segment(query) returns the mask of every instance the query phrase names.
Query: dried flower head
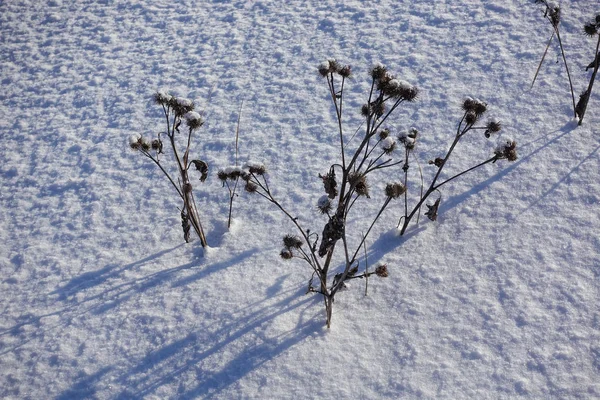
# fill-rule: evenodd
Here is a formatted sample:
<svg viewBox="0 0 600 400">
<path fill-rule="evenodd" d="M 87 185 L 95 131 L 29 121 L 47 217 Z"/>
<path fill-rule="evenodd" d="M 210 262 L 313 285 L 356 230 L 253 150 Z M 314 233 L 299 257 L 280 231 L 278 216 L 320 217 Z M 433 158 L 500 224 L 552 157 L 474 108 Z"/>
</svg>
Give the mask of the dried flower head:
<svg viewBox="0 0 600 400">
<path fill-rule="evenodd" d="M 264 164 L 260 163 L 249 162 L 246 166 L 247 166 L 249 173 L 259 176 L 264 175 L 266 172 L 266 168 Z"/>
<path fill-rule="evenodd" d="M 327 214 L 332 211 L 332 206 L 330 198 L 326 195 L 324 195 L 318 200 L 317 205 L 317 207 L 319 211 L 323 214 Z"/>
<path fill-rule="evenodd" d="M 220 169 L 217 173 L 217 175 L 218 179 L 222 181 L 223 183 L 228 179 L 228 175 L 225 171 L 221 170 Z"/>
<path fill-rule="evenodd" d="M 139 135 L 131 135 L 129 138 L 129 147 L 133 150 L 139 150 L 141 147 L 141 136 Z"/>
<path fill-rule="evenodd" d="M 584 32 L 586 35 L 591 37 L 596 35 L 597 33 L 598 35 L 598 28 L 597 23 L 588 23 L 584 25 Z"/>
<path fill-rule="evenodd" d="M 171 96 L 167 103 L 171 108 L 176 116 L 182 117 L 189 112 L 194 110 L 194 102 L 189 99 L 181 97 L 177 97 Z"/>
<path fill-rule="evenodd" d="M 287 248 L 285 248 L 281 250 L 280 255 L 282 259 L 287 260 L 293 258 L 293 254 L 291 250 Z"/>
<path fill-rule="evenodd" d="M 289 234 L 284 236 L 283 241 L 285 248 L 291 249 L 295 248 L 298 249 L 302 246 L 303 242 L 302 241 L 299 237 L 294 235 Z"/>
<path fill-rule="evenodd" d="M 351 77 L 352 73 L 351 67 L 348 65 L 341 67 L 338 72 L 340 76 L 344 77 L 342 78 L 347 78 Z"/>
<path fill-rule="evenodd" d="M 244 187 L 245 191 L 249 192 L 250 193 L 254 193 L 257 191 L 258 187 L 256 184 L 250 181 L 247 181 Z"/>
<path fill-rule="evenodd" d="M 328 76 L 329 74 L 338 72 L 340 68 L 339 63 L 334 59 L 330 59 L 323 62 L 318 66 L 318 73 L 324 77 Z"/>
<path fill-rule="evenodd" d="M 495 155 L 497 159 L 505 159 L 509 161 L 517 161 L 518 157 L 516 149 L 516 141 L 509 139 L 502 143 L 497 147 L 495 151 Z"/>
<path fill-rule="evenodd" d="M 396 142 L 393 138 L 388 136 L 380 142 L 384 153 L 389 155 L 390 154 L 395 150 L 396 146 Z"/>
<path fill-rule="evenodd" d="M 470 112 L 474 113 L 478 117 L 484 114 L 487 110 L 487 103 L 484 102 L 478 99 L 474 99 L 470 97 L 466 97 L 463 103 L 462 107 L 465 112 Z"/>
<path fill-rule="evenodd" d="M 351 185 L 354 189 L 358 196 L 364 196 L 369 198 L 369 186 L 367 182 L 366 175 L 357 172 L 353 172 L 349 174 L 348 180 Z"/>
<path fill-rule="evenodd" d="M 465 121 L 468 125 L 472 125 L 476 123 L 478 119 L 478 118 L 477 114 L 471 111 L 470 111 L 465 114 Z"/>
<path fill-rule="evenodd" d="M 153 95 L 153 99 L 156 104 L 163 105 L 167 105 L 171 99 L 173 97 L 166 92 L 162 91 L 158 91 Z"/>
<path fill-rule="evenodd" d="M 186 121 L 187 126 L 192 130 L 200 128 L 204 123 L 204 122 L 201 117 L 197 112 L 193 111 L 188 111 L 183 117 Z"/>
<path fill-rule="evenodd" d="M 484 135 L 488 138 L 492 135 L 490 134 L 496 133 L 500 131 L 502 127 L 500 121 L 496 119 L 490 119 L 487 124 L 486 127 L 486 131 L 485 129 Z"/>
<path fill-rule="evenodd" d="M 441 168 L 442 167 L 444 163 L 444 159 L 438 157 L 434 159 L 436 160 L 430 160 L 428 163 L 428 164 L 438 166 L 436 167 Z"/>
<path fill-rule="evenodd" d="M 196 170 L 200 172 L 201 174 L 200 180 L 203 182 L 207 179 L 208 175 L 209 167 L 208 163 L 202 160 L 193 160 L 191 161 L 194 166 L 195 166 Z"/>
<path fill-rule="evenodd" d="M 386 139 L 390 134 L 390 130 L 387 128 L 385 128 L 379 131 L 379 139 L 382 140 Z"/>
<path fill-rule="evenodd" d="M 406 131 L 402 131 L 398 136 L 398 141 L 402 143 L 408 150 L 413 150 L 415 147 L 416 143 L 416 139 L 418 136 L 418 130 L 414 128 L 410 128 L 410 129 Z"/>
<path fill-rule="evenodd" d="M 386 264 L 382 264 L 378 266 L 377 266 L 375 270 L 375 274 L 380 277 L 382 277 L 384 278 L 389 276 L 388 269 Z"/>
<path fill-rule="evenodd" d="M 397 198 L 406 192 L 406 188 L 403 184 L 399 183 L 388 183 L 386 186 L 385 191 L 385 195 L 388 197 L 395 199 Z"/>
<path fill-rule="evenodd" d="M 553 2 L 548 2 L 546 3 L 547 7 L 547 12 L 546 10 L 547 15 L 551 22 L 554 27 L 558 27 L 558 26 L 560 22 L 561 14 L 561 10 L 559 5 Z"/>
<path fill-rule="evenodd" d="M 372 109 L 371 108 L 368 104 L 364 104 L 361 108 L 361 115 L 365 116 L 363 117 L 368 117 L 371 113 Z"/>
<path fill-rule="evenodd" d="M 387 75 L 387 71 L 386 67 L 382 64 L 378 63 L 373 66 L 373 67 L 370 72 L 371 77 L 376 80 L 380 80 L 386 76 Z"/>
</svg>

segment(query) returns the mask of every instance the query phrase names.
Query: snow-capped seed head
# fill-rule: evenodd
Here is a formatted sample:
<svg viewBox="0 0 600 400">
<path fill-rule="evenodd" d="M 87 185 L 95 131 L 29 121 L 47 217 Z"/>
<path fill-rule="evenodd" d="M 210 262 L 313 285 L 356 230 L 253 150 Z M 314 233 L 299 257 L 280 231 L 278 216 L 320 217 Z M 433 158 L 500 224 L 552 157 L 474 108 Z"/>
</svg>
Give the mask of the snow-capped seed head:
<svg viewBox="0 0 600 400">
<path fill-rule="evenodd" d="M 385 66 L 384 65 L 380 63 L 375 63 L 377 64 L 374 64 L 370 72 L 371 77 L 376 80 L 380 80 L 384 78 L 387 74 L 387 70 Z"/>
<path fill-rule="evenodd" d="M 381 141 L 381 145 L 384 153 L 389 155 L 390 154 L 394 151 L 396 147 L 396 143 L 394 139 L 389 136 L 387 137 Z"/>
<path fill-rule="evenodd" d="M 243 171 L 241 167 L 235 166 L 228 166 L 230 167 L 226 167 L 223 171 L 226 175 L 228 179 L 234 180 L 240 177 L 241 176 Z"/>
<path fill-rule="evenodd" d="M 344 78 L 348 78 L 352 76 L 352 71 L 351 66 L 347 65 L 343 66 L 339 69 L 338 74 Z"/>
<path fill-rule="evenodd" d="M 416 139 L 418 136 L 418 130 L 414 128 L 411 128 L 407 130 L 403 130 L 398 134 L 397 138 L 399 142 L 403 144 L 406 148 L 410 150 L 414 149 L 416 143 Z"/>
<path fill-rule="evenodd" d="M 385 191 L 385 195 L 388 197 L 395 199 L 397 198 L 406 192 L 406 189 L 404 185 L 400 183 L 388 183 L 386 186 Z"/>
<path fill-rule="evenodd" d="M 559 25 L 561 16 L 561 10 L 559 5 L 553 1 L 549 1 L 545 4 L 547 5 L 547 10 L 548 16 L 552 24 L 556 27 Z"/>
<path fill-rule="evenodd" d="M 153 95 L 153 99 L 156 104 L 163 105 L 167 105 L 170 100 L 173 97 L 166 92 L 164 91 L 158 91 Z"/>
<path fill-rule="evenodd" d="M 375 274 L 380 277 L 382 277 L 384 278 L 389 276 L 388 270 L 386 264 L 382 264 L 378 266 L 377 266 L 375 270 Z"/>
<path fill-rule="evenodd" d="M 204 123 L 204 122 L 201 117 L 200 114 L 194 111 L 188 111 L 183 117 L 186 121 L 187 126 L 191 129 L 197 129 L 201 127 Z"/>
<path fill-rule="evenodd" d="M 149 139 L 143 136 L 141 136 L 139 140 L 141 150 L 148 151 L 152 148 L 152 141 Z"/>
<path fill-rule="evenodd" d="M 167 104 L 171 107 L 176 116 L 182 117 L 187 113 L 194 110 L 194 102 L 186 98 L 181 97 L 177 97 L 171 96 Z"/>
<path fill-rule="evenodd" d="M 228 174 L 223 170 L 219 170 L 217 173 L 217 178 L 223 182 L 225 182 L 228 178 Z"/>
<path fill-rule="evenodd" d="M 289 260 L 289 259 L 293 258 L 293 254 L 291 250 L 287 248 L 283 248 L 280 253 L 280 257 L 285 260 Z"/>
<path fill-rule="evenodd" d="M 266 168 L 264 164 L 260 163 L 253 162 L 249 162 L 246 166 L 247 166 L 248 170 L 251 174 L 258 175 L 264 175 L 266 172 Z"/>
<path fill-rule="evenodd" d="M 479 99 L 474 99 L 470 97 L 466 97 L 463 102 L 462 107 L 465 112 L 472 112 L 479 116 L 483 114 L 487 111 L 487 104 Z"/>
<path fill-rule="evenodd" d="M 295 249 L 293 248 L 299 249 L 303 244 L 302 240 L 297 236 L 289 234 L 284 236 L 283 241 L 284 247 L 290 249 Z"/>
<path fill-rule="evenodd" d="M 325 77 L 331 72 L 330 69 L 330 64 L 328 60 L 327 60 L 318 65 L 318 70 L 319 74 Z"/>
<path fill-rule="evenodd" d="M 129 136 L 129 147 L 133 150 L 139 150 L 141 147 L 141 135 L 137 134 L 136 134 Z"/>
<path fill-rule="evenodd" d="M 327 195 L 322 195 L 317 202 L 317 207 L 322 214 L 327 214 L 332 210 L 332 206 L 331 201 Z"/>
<path fill-rule="evenodd" d="M 498 145 L 495 151 L 495 155 L 497 159 L 505 159 L 509 161 L 517 161 L 518 157 L 516 149 L 516 140 L 508 139 Z"/>
</svg>

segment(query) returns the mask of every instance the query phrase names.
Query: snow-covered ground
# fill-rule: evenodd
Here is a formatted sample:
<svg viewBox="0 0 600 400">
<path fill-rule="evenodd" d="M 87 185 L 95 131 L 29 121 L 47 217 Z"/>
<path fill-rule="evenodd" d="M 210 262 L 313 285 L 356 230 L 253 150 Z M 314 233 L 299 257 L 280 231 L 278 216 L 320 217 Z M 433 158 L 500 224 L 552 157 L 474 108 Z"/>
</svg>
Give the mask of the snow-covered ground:
<svg viewBox="0 0 600 400">
<path fill-rule="evenodd" d="M 552 30 L 537 4 L 514 0 L 276 1 L 0 0 L 0 397 L 4 399 L 180 399 L 391 398 L 456 399 L 587 399 L 600 398 L 600 87 L 593 95 L 583 127 L 572 121 L 569 90 L 556 41 L 551 47 L 534 88 L 528 88 Z M 272 206 L 243 192 L 234 203 L 234 227 L 226 229 L 228 194 L 213 173 L 234 163 L 234 136 L 241 102 L 240 157 L 266 163 L 275 195 L 306 225 L 319 232 L 325 222 L 314 207 L 323 190 L 318 178 L 339 155 L 336 122 L 325 84 L 315 68 L 330 56 L 353 66 L 354 76 L 347 88 L 346 129 L 350 135 L 360 123 L 360 107 L 367 97 L 369 68 L 377 61 L 422 90 L 418 102 L 404 105 L 388 124 L 392 132 L 411 125 L 422 132 L 416 153 L 429 180 L 433 170 L 425 164 L 446 151 L 461 114 L 460 103 L 467 94 L 488 101 L 489 114 L 503 121 L 503 138 L 511 137 L 518 142 L 519 161 L 490 164 L 445 186 L 438 222 L 424 220 L 400 239 L 394 229 L 402 211 L 401 201 L 389 209 L 369 240 L 369 263 L 387 262 L 390 278 L 370 280 L 368 297 L 360 281 L 336 297 L 332 329 L 325 329 L 322 299 L 305 293 L 311 270 L 298 260 L 284 261 L 279 256 L 282 235 L 294 232 L 292 224 Z M 196 195 L 211 248 L 204 253 L 198 242 L 183 244 L 176 194 L 155 166 L 127 147 L 131 134 L 153 135 L 163 129 L 160 110 L 150 99 L 161 88 L 195 100 L 207 121 L 193 146 L 194 155 L 209 161 L 213 172 L 204 184 L 196 184 Z M 582 25 L 598 11 L 595 1 L 563 1 L 561 30 L 577 93 L 586 87 L 585 67 L 593 58 L 595 40 L 582 35 Z M 464 169 L 492 154 L 494 142 L 474 134 L 453 154 L 448 172 Z M 373 184 L 374 197 L 350 221 L 352 241 L 360 237 L 380 202 L 384 182 Z M 398 179 L 400 166 L 389 179 Z"/>
</svg>

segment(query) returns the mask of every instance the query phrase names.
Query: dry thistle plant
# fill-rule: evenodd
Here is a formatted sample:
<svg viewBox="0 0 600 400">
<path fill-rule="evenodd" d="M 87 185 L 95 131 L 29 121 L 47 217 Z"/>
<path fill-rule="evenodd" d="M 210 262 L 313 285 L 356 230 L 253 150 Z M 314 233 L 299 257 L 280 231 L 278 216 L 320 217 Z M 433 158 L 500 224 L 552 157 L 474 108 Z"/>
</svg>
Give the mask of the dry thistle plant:
<svg viewBox="0 0 600 400">
<path fill-rule="evenodd" d="M 531 87 L 533 87 L 536 79 L 547 53 L 549 47 L 554 37 L 558 40 L 561 53 L 569 83 L 572 100 L 573 111 L 576 117 L 577 115 L 573 85 L 562 41 L 560 34 L 559 26 L 561 19 L 561 10 L 560 5 L 553 1 L 547 0 L 535 0 L 535 4 L 540 3 L 544 5 L 544 16 L 551 24 L 553 31 L 547 45 L 532 82 Z"/>
<path fill-rule="evenodd" d="M 458 125 L 452 144 L 444 156 L 428 162 L 437 169 L 437 170 L 427 190 L 423 193 L 422 188 L 419 200 L 410 213 L 408 212 L 407 197 L 403 198 L 405 202 L 404 214 L 400 219 L 398 227 L 402 226 L 400 234 L 404 234 L 413 217 L 418 214 L 424 203 L 427 207 L 426 216 L 433 221 L 437 220 L 438 212 L 441 201 L 441 195 L 431 204 L 425 204 L 426 200 L 435 192 L 439 192 L 440 187 L 453 180 L 488 163 L 494 163 L 499 160 L 505 159 L 509 161 L 517 160 L 516 142 L 508 140 L 499 145 L 492 156 L 484 161 L 479 163 L 448 178 L 441 180 L 442 172 L 460 140 L 464 138 L 469 132 L 476 130 L 483 130 L 486 138 L 490 137 L 501 130 L 501 123 L 495 119 L 490 119 L 483 125 L 479 125 L 480 120 L 487 111 L 487 104 L 479 99 L 466 98 L 463 103 L 463 115 Z M 415 146 L 418 132 L 414 129 L 399 136 L 399 141 L 405 146 L 405 162 L 403 169 L 405 176 L 405 188 L 406 184 L 406 176 L 408 169 L 408 156 Z"/>
<path fill-rule="evenodd" d="M 322 182 L 325 194 L 317 202 L 318 211 L 326 218 L 320 235 L 315 231 L 303 227 L 296 217 L 292 216 L 273 195 L 263 171 L 254 171 L 249 167 L 245 190 L 258 194 L 277 207 L 292 221 L 300 235 L 286 235 L 283 239 L 283 249 L 280 254 L 283 259 L 299 258 L 308 264 L 313 271 L 307 291 L 321 294 L 324 299 L 327 327 L 331 327 L 332 309 L 336 294 L 345 287 L 348 280 L 373 276 L 388 277 L 387 266 L 381 264 L 369 273 L 365 258 L 364 267 L 360 265 L 359 253 L 372 229 L 391 201 L 401 197 L 406 187 L 400 182 L 387 183 L 383 192 L 383 200 L 378 212 L 372 218 L 355 249 L 350 248 L 347 232 L 360 232 L 358 227 L 347 228 L 348 216 L 358 204 L 372 198 L 370 177 L 382 177 L 377 172 L 399 165 L 402 161 L 393 161 L 392 154 L 396 147 L 396 142 L 382 126 L 402 103 L 416 101 L 418 89 L 407 82 L 396 78 L 382 65 L 376 65 L 370 71 L 371 85 L 367 100 L 361 111 L 364 118 L 364 132 L 354 137 L 361 141 L 350 150 L 343 124 L 345 85 L 351 74 L 351 67 L 340 65 L 336 60 L 327 60 L 318 67 L 319 74 L 326 80 L 330 98 L 335 108 L 341 158 L 338 163 L 332 164 L 323 175 L 319 175 Z M 342 267 L 334 272 L 338 262 L 334 260 L 334 254 L 341 254 Z M 316 277 L 318 284 L 312 285 Z"/>
<path fill-rule="evenodd" d="M 584 117 L 592 90 L 596 75 L 598 71 L 600 63 L 600 20 L 600 14 L 597 14 L 592 22 L 589 22 L 584 25 L 584 32 L 587 36 L 592 37 L 597 36 L 594 59 L 586 68 L 586 72 L 591 68 L 593 69 L 587 89 L 580 95 L 580 98 L 575 108 L 578 119 L 578 124 L 581 125 Z"/>
<path fill-rule="evenodd" d="M 200 129 L 204 123 L 200 115 L 194 111 L 194 103 L 188 99 L 173 96 L 165 92 L 157 92 L 154 96 L 154 102 L 162 107 L 166 125 L 166 131 L 159 132 L 156 139 L 149 139 L 139 135 L 130 137 L 130 147 L 154 162 L 168 179 L 184 203 L 180 211 L 181 221 L 185 241 L 190 242 L 190 232 L 192 227 L 201 241 L 202 247 L 206 247 L 207 243 L 193 194 L 191 182 L 189 176 L 189 169 L 193 166 L 200 174 L 200 182 L 204 182 L 208 175 L 208 164 L 200 159 L 190 160 L 189 153 L 192 140 L 192 134 Z M 176 166 L 178 178 L 176 182 L 172 174 L 168 172 L 163 162 L 163 134 L 167 138 L 168 146 L 172 152 L 173 160 Z M 187 133 L 181 134 L 180 129 L 183 122 L 187 128 Z M 177 141 L 183 141 L 184 145 L 179 149 Z"/>
</svg>

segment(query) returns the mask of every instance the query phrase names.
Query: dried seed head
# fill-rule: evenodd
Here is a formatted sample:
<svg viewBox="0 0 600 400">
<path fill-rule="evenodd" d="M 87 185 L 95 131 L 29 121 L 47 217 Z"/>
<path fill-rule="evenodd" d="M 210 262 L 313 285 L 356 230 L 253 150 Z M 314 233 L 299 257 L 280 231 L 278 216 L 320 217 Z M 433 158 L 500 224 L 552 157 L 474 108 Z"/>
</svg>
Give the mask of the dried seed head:
<svg viewBox="0 0 600 400">
<path fill-rule="evenodd" d="M 444 161 L 442 158 L 438 157 L 434 159 L 436 160 L 430 160 L 428 163 L 428 164 L 437 166 L 439 168 L 443 167 Z"/>
<path fill-rule="evenodd" d="M 340 67 L 338 62 L 334 59 L 330 59 L 323 62 L 318 66 L 318 73 L 324 77 L 328 76 L 331 73 L 335 73 L 339 71 Z"/>
<path fill-rule="evenodd" d="M 390 134 L 390 132 L 388 128 L 385 128 L 380 131 L 379 132 L 379 136 L 380 140 L 383 140 L 387 138 Z"/>
<path fill-rule="evenodd" d="M 183 192 L 186 193 L 191 193 L 193 188 L 192 189 L 192 185 L 189 183 L 187 183 L 183 185 Z"/>
<path fill-rule="evenodd" d="M 500 121 L 496 119 L 493 119 L 489 120 L 486 126 L 486 131 L 485 129 L 484 135 L 488 138 L 492 135 L 490 134 L 496 133 L 500 131 L 502 127 Z"/>
<path fill-rule="evenodd" d="M 160 139 L 156 139 L 151 142 L 151 148 L 159 153 L 162 153 L 162 149 L 163 147 L 162 142 Z"/>
<path fill-rule="evenodd" d="M 291 250 L 287 248 L 285 248 L 281 250 L 280 255 L 282 259 L 287 260 L 293 258 L 293 254 Z"/>
<path fill-rule="evenodd" d="M 373 66 L 373 67 L 370 72 L 371 77 L 376 80 L 380 80 L 385 77 L 387 73 L 387 69 L 386 68 L 383 64 L 378 63 Z"/>
<path fill-rule="evenodd" d="M 181 117 L 187 113 L 194 110 L 194 102 L 189 99 L 181 97 L 177 97 L 171 96 L 167 104 L 173 111 L 176 116 Z"/>
<path fill-rule="evenodd" d="M 388 155 L 392 153 L 396 148 L 396 142 L 393 138 L 388 136 L 380 142 L 384 153 Z"/>
<path fill-rule="evenodd" d="M 385 195 L 388 197 L 395 199 L 397 198 L 406 192 L 406 188 L 403 184 L 399 183 L 388 183 L 386 186 L 385 191 Z"/>
<path fill-rule="evenodd" d="M 365 116 L 363 117 L 368 117 L 370 115 L 371 109 L 369 105 L 368 104 L 364 104 L 361 108 L 361 115 Z"/>
<path fill-rule="evenodd" d="M 340 76 L 341 76 L 345 78 L 349 78 L 352 74 L 351 67 L 348 65 L 341 67 L 338 72 Z"/>
<path fill-rule="evenodd" d="M 226 179 L 227 181 L 228 175 L 225 171 L 221 170 L 219 170 L 217 174 L 218 179 L 225 183 Z"/>
<path fill-rule="evenodd" d="M 410 128 L 410 129 L 406 131 L 402 131 L 398 136 L 398 141 L 402 143 L 407 149 L 412 150 L 415 148 L 416 143 L 416 139 L 418 136 L 418 130 L 414 128 Z"/>
<path fill-rule="evenodd" d="M 188 111 L 183 117 L 186 121 L 187 126 L 192 130 L 200 128 L 204 123 L 204 122 L 201 117 L 197 112 L 193 111 Z"/>
<path fill-rule="evenodd" d="M 518 159 L 516 148 L 516 142 L 510 139 L 502 143 L 497 147 L 495 151 L 495 155 L 497 159 L 505 159 L 512 162 Z"/>
<path fill-rule="evenodd" d="M 377 102 L 373 103 L 373 108 L 374 114 L 378 117 L 380 117 L 384 115 L 385 111 L 385 104 L 382 102 Z"/>
<path fill-rule="evenodd" d="M 141 136 L 139 135 L 131 135 L 129 138 L 129 147 L 133 150 L 139 150 L 141 147 Z"/>
<path fill-rule="evenodd" d="M 250 181 L 247 181 L 244 187 L 245 191 L 249 192 L 250 193 L 254 193 L 257 191 L 258 187 L 257 185 Z"/>
<path fill-rule="evenodd" d="M 557 4 L 553 2 L 548 2 L 547 5 L 547 10 L 548 16 L 553 26 L 556 27 L 558 26 L 560 22 L 561 14 L 560 6 Z"/>
<path fill-rule="evenodd" d="M 250 162 L 246 165 L 247 167 L 249 172 L 252 174 L 260 176 L 265 174 L 266 172 L 266 168 L 264 164 L 258 163 L 250 163 Z"/>
<path fill-rule="evenodd" d="M 358 196 L 364 196 L 370 199 L 369 192 L 369 186 L 365 175 L 360 173 L 351 173 L 348 178 L 349 182 L 354 189 Z"/>
<path fill-rule="evenodd" d="M 597 23 L 589 23 L 584 25 L 584 32 L 586 35 L 591 37 L 596 35 L 597 33 L 598 35 L 598 28 Z"/>
<path fill-rule="evenodd" d="M 167 105 L 170 100 L 173 97 L 166 92 L 162 91 L 158 91 L 153 95 L 153 99 L 156 104 L 163 105 Z"/>
<path fill-rule="evenodd" d="M 484 114 L 487 110 L 487 103 L 484 102 L 478 99 L 474 99 L 470 97 L 466 97 L 463 103 L 462 107 L 465 112 L 471 112 L 477 115 L 478 117 Z"/>
<path fill-rule="evenodd" d="M 331 201 L 328 196 L 324 195 L 318 200 L 317 205 L 317 207 L 322 214 L 327 214 L 332 210 L 332 206 Z"/>
<path fill-rule="evenodd" d="M 380 277 L 382 277 L 384 278 L 389 276 L 388 270 L 386 264 L 382 264 L 378 266 L 377 266 L 375 270 L 375 274 Z"/>
<path fill-rule="evenodd" d="M 285 247 L 285 248 L 292 249 L 294 248 L 299 249 L 302 245 L 303 244 L 302 240 L 298 237 L 294 235 L 285 235 L 283 239 L 283 243 Z"/>
<path fill-rule="evenodd" d="M 465 122 L 470 125 L 473 125 L 477 120 L 478 119 L 477 114 L 471 111 L 470 111 L 465 114 Z"/>
</svg>

